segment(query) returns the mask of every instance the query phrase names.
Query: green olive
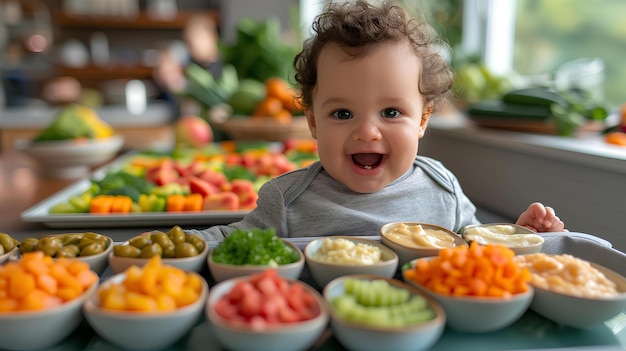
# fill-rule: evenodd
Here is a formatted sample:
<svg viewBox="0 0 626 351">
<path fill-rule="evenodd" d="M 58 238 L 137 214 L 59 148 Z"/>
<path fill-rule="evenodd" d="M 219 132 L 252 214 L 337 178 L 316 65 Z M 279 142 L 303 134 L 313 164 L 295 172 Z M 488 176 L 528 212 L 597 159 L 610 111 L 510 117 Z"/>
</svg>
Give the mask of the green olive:
<svg viewBox="0 0 626 351">
<path fill-rule="evenodd" d="M 68 258 L 74 258 L 78 256 L 79 250 L 77 246 L 75 245 L 69 245 L 63 247 L 59 249 L 56 255 L 57 258 L 63 257 Z"/>
<path fill-rule="evenodd" d="M 35 251 L 39 241 L 37 238 L 27 238 L 23 240 L 22 240 L 19 245 L 19 249 L 20 253 Z"/>
<path fill-rule="evenodd" d="M 162 232 L 155 232 L 151 234 L 151 239 L 153 243 L 156 243 L 160 245 L 163 250 L 163 251 L 167 251 L 169 249 L 174 247 L 175 245 L 168 235 Z"/>
<path fill-rule="evenodd" d="M 178 244 L 186 241 L 187 239 L 187 235 L 184 231 L 180 226 L 174 226 L 174 227 L 170 229 L 167 233 L 167 234 L 174 243 L 174 244 Z"/>
<path fill-rule="evenodd" d="M 141 249 L 131 245 L 115 245 L 113 248 L 113 255 L 119 257 L 123 257 L 138 258 L 141 253 Z"/>
<path fill-rule="evenodd" d="M 100 242 L 94 242 L 86 246 L 81 249 L 80 254 L 81 257 L 90 256 L 102 253 L 104 250 L 104 245 Z"/>
<path fill-rule="evenodd" d="M 176 245 L 175 255 L 178 258 L 197 256 L 198 255 L 198 251 L 194 245 L 190 243 L 186 242 Z"/>
<path fill-rule="evenodd" d="M 158 244 L 157 243 L 153 243 L 153 244 L 147 246 L 142 249 L 141 250 L 141 254 L 138 256 L 141 258 L 150 258 L 154 256 L 163 256 L 163 251 L 162 247 Z"/>
<path fill-rule="evenodd" d="M 163 258 L 176 258 L 176 245 L 172 245 L 167 248 L 164 248 L 163 251 Z"/>
<path fill-rule="evenodd" d="M 40 239 L 36 246 L 36 250 L 43 251 L 45 255 L 49 256 L 54 257 L 63 245 L 60 239 L 54 236 L 49 236 Z"/>
<path fill-rule="evenodd" d="M 82 235 L 84 239 L 85 238 L 91 239 L 97 241 L 103 241 L 103 242 L 107 240 L 107 237 L 103 235 L 92 232 L 86 232 Z"/>
<path fill-rule="evenodd" d="M 4 247 L 1 245 L 0 246 L 0 255 L 4 255 L 5 253 Z"/>
<path fill-rule="evenodd" d="M 198 253 L 202 252 L 205 248 L 206 244 L 204 240 L 200 236 L 193 234 L 189 234 L 191 235 L 187 235 L 187 239 L 186 242 L 191 243 L 196 249 Z"/>
<path fill-rule="evenodd" d="M 0 233 L 0 246 L 2 246 L 4 250 L 4 252 L 9 252 L 15 248 L 19 243 L 19 242 L 8 234 L 6 233 Z"/>
<path fill-rule="evenodd" d="M 150 233 L 144 233 L 132 238 L 129 240 L 129 244 L 136 247 L 140 249 L 142 249 L 151 244 L 152 244 L 151 240 L 151 236 Z"/>
<path fill-rule="evenodd" d="M 64 246 L 73 245 L 77 245 L 81 240 L 83 236 L 80 234 L 74 233 L 72 234 L 67 234 L 60 236 L 59 237 L 62 242 Z"/>
</svg>

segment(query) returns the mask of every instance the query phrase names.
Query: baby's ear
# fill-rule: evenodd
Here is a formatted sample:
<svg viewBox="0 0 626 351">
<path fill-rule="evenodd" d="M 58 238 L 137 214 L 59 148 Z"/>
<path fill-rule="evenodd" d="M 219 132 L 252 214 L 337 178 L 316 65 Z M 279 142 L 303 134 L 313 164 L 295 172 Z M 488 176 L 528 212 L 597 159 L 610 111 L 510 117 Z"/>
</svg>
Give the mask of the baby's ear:
<svg viewBox="0 0 626 351">
<path fill-rule="evenodd" d="M 422 115 L 422 120 L 426 119 L 427 120 L 429 119 L 434 109 L 434 103 L 430 102 L 424 108 Z"/>
<path fill-rule="evenodd" d="M 434 108 L 434 104 L 431 102 L 426 105 L 422 113 L 420 124 L 419 138 L 423 137 L 425 133 L 429 119 Z"/>
</svg>

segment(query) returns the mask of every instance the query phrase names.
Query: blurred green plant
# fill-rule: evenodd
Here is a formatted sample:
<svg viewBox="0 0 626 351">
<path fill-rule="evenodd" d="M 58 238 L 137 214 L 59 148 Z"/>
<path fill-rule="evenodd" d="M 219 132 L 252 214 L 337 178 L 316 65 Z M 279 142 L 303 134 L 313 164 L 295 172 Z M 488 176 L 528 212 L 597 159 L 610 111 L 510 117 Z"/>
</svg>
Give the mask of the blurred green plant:
<svg viewBox="0 0 626 351">
<path fill-rule="evenodd" d="M 258 21 L 247 18 L 243 18 L 237 25 L 236 32 L 236 42 L 232 44 L 221 43 L 220 48 L 224 61 L 236 67 L 240 79 L 254 79 L 263 82 L 271 77 L 279 77 L 288 80 L 293 59 L 298 52 L 298 48 L 285 42 L 281 37 L 280 28 L 280 22 L 275 18 Z"/>
</svg>

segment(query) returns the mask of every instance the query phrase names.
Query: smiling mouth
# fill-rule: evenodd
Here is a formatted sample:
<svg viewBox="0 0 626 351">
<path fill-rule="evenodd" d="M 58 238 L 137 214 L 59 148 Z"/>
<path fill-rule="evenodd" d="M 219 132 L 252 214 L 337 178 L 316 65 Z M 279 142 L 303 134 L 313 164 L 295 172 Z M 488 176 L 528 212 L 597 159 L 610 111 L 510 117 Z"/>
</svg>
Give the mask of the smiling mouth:
<svg viewBox="0 0 626 351">
<path fill-rule="evenodd" d="M 381 164 L 383 158 L 383 154 L 373 153 L 359 153 L 352 155 L 352 160 L 354 164 L 364 169 L 369 170 L 373 169 L 377 167 Z"/>
</svg>

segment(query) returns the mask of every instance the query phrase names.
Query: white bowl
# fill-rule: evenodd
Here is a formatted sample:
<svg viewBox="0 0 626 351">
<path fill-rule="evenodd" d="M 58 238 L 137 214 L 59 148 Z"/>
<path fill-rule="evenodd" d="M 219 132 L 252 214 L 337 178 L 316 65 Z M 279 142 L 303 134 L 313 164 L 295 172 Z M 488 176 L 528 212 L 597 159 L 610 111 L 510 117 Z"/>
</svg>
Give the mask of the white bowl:
<svg viewBox="0 0 626 351">
<path fill-rule="evenodd" d="M 261 272 L 269 267 L 268 266 L 254 265 L 234 265 L 215 262 L 213 259 L 213 250 L 208 254 L 207 263 L 211 275 L 215 281 L 219 283 L 228 279 L 245 276 L 252 274 Z M 285 278 L 297 280 L 302 272 L 305 264 L 304 254 L 297 246 L 287 240 L 281 239 L 288 246 L 295 250 L 299 255 L 299 260 L 293 263 L 280 265 L 273 267 L 277 271 L 279 275 Z"/>
<path fill-rule="evenodd" d="M 190 331 L 202 315 L 209 289 L 208 285 L 202 277 L 203 287 L 199 298 L 191 304 L 171 312 L 147 313 L 109 310 L 101 308 L 99 296 L 96 292 L 86 300 L 83 306 L 83 312 L 87 321 L 97 334 L 110 343 L 122 349 L 135 350 L 144 350 L 165 349 L 173 344 Z M 126 278 L 124 273 L 113 276 L 101 284 L 101 289 L 110 284 L 118 284 Z M 193 271 L 189 274 L 198 274 Z"/>
<path fill-rule="evenodd" d="M 15 350 L 39 350 L 51 348 L 59 343 L 72 333 L 84 320 L 81 307 L 88 297 L 95 295 L 98 285 L 94 284 L 80 296 L 60 306 L 40 311 L 32 311 L 4 313 L 0 313 L 0 342 L 2 349 Z"/>
<path fill-rule="evenodd" d="M 442 334 L 446 324 L 446 314 L 440 304 L 424 293 L 396 279 L 392 279 L 375 275 L 363 274 L 365 275 L 352 275 L 340 277 L 328 283 L 323 292 L 325 299 L 329 304 L 336 297 L 344 294 L 345 289 L 344 284 L 346 279 L 353 278 L 372 280 L 380 279 L 385 280 L 395 287 L 405 289 L 412 294 L 424 297 L 436 315 L 434 319 L 402 327 L 380 327 L 364 325 L 347 321 L 336 313 L 332 307 L 330 308 L 331 324 L 334 334 L 340 343 L 349 350 L 370 351 L 388 350 L 401 351 L 413 351 L 430 349 L 439 339 Z"/>
<path fill-rule="evenodd" d="M 195 256 L 179 258 L 162 258 L 162 264 L 173 266 L 188 271 L 201 272 L 205 265 L 206 259 L 209 252 L 209 246 L 205 243 L 204 249 Z M 140 258 L 115 256 L 112 251 L 108 256 L 108 263 L 113 273 L 118 274 L 124 272 L 129 267 L 134 265 L 142 267 L 149 261 L 149 258 Z M 129 245 L 128 241 L 117 245 Z"/>
<path fill-rule="evenodd" d="M 406 245 L 389 238 L 388 232 L 399 224 L 405 224 L 411 226 L 420 225 L 427 233 L 431 230 L 446 234 L 450 236 L 454 244 L 453 246 L 468 246 L 467 242 L 459 235 L 441 226 L 431 224 L 418 222 L 394 222 L 383 225 L 380 230 L 381 242 L 392 249 L 399 257 L 399 264 L 400 266 L 416 258 L 437 256 L 441 248 L 431 247 L 415 247 Z"/>
<path fill-rule="evenodd" d="M 0 255 L 0 265 L 12 258 L 19 256 L 19 248 L 17 247 L 12 250 L 2 255 Z"/>
<path fill-rule="evenodd" d="M 487 224 L 468 225 L 462 229 L 462 236 L 466 241 L 470 242 L 475 240 L 482 244 L 498 244 L 509 247 L 518 255 L 536 253 L 541 251 L 544 241 L 542 237 L 531 230 L 525 227 L 519 225 L 507 223 L 491 223 Z"/>
<path fill-rule="evenodd" d="M 347 275 L 354 274 L 373 274 L 390 278 L 394 276 L 398 267 L 398 255 L 388 247 L 378 242 L 368 239 L 350 236 L 330 236 L 313 240 L 306 245 L 304 251 L 307 266 L 315 283 L 322 288 L 329 282 L 336 278 Z M 343 264 L 323 262 L 314 257 L 326 239 L 334 240 L 339 239 L 344 239 L 349 240 L 356 244 L 367 244 L 379 248 L 381 252 L 381 261 L 370 265 Z"/>
<path fill-rule="evenodd" d="M 303 282 L 289 279 L 285 279 L 291 283 L 301 284 L 305 290 L 314 296 L 319 309 L 319 314 L 313 319 L 292 323 L 269 326 L 260 330 L 248 325 L 236 324 L 227 321 L 215 312 L 215 306 L 218 300 L 227 293 L 240 281 L 250 279 L 249 276 L 229 279 L 219 283 L 211 288 L 206 306 L 206 316 L 211 329 L 219 343 L 226 349 L 234 351 L 286 351 L 307 350 L 316 342 L 327 328 L 329 318 L 328 307 L 319 292 Z"/>
<path fill-rule="evenodd" d="M 626 310 L 626 278 L 623 276 L 599 264 L 591 263 L 592 267 L 598 270 L 617 285 L 617 290 L 622 293 L 614 297 L 598 298 L 591 298 L 579 297 L 563 294 L 534 285 L 535 294 L 530 307 L 532 310 L 548 319 L 563 325 L 581 329 L 585 329 L 593 327 L 612 318 Z"/>
<path fill-rule="evenodd" d="M 105 246 L 104 250 L 100 253 L 92 255 L 86 256 L 80 256 L 69 258 L 65 258 L 71 260 L 78 260 L 83 261 L 89 264 L 91 270 L 95 272 L 100 275 L 105 271 L 108 266 L 108 260 L 109 254 L 113 251 L 114 241 L 110 237 L 101 234 L 97 234 L 105 239 Z M 66 235 L 82 235 L 85 233 L 63 233 L 61 234 L 54 234 L 44 236 L 46 237 L 54 237 L 61 238 Z"/>
<path fill-rule="evenodd" d="M 18 254 L 19 250 L 19 241 L 10 235 L 6 233 L 0 233 L 2 235 L 3 243 L 4 244 L 0 243 L 0 248 L 3 249 L 3 254 L 0 255 L 0 265 L 2 264 L 14 256 Z"/>
<path fill-rule="evenodd" d="M 45 175 L 55 178 L 77 178 L 85 175 L 89 173 L 91 167 L 102 164 L 112 159 L 123 147 L 124 141 L 122 135 L 114 135 L 108 138 L 96 139 L 82 139 L 74 140 L 33 142 L 20 148 L 37 161 Z"/>
<path fill-rule="evenodd" d="M 91 270 L 95 271 L 99 276 L 105 271 L 108 266 L 108 255 L 112 252 L 114 244 L 112 238 L 99 234 L 105 237 L 107 243 L 104 251 L 98 254 L 87 256 L 81 256 L 74 258 L 69 258 L 72 260 L 80 260 L 88 263 Z"/>
<path fill-rule="evenodd" d="M 529 307 L 532 301 L 534 295 L 534 291 L 533 287 L 529 285 L 528 290 L 522 293 L 515 294 L 511 297 L 507 299 L 503 298 L 498 298 L 466 296 L 455 296 L 442 294 L 435 292 L 424 286 L 405 277 L 405 273 L 408 265 L 402 266 L 402 274 L 405 281 L 431 296 L 442 305 L 446 313 L 447 325 L 451 328 L 461 332 L 472 333 L 484 333 L 496 331 L 504 328 L 512 324 L 522 317 Z M 409 264 L 414 265 L 414 260 Z"/>
</svg>

